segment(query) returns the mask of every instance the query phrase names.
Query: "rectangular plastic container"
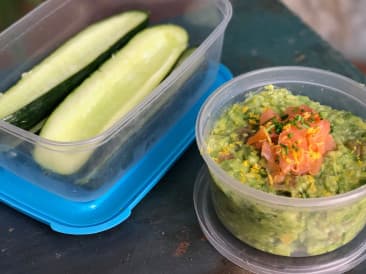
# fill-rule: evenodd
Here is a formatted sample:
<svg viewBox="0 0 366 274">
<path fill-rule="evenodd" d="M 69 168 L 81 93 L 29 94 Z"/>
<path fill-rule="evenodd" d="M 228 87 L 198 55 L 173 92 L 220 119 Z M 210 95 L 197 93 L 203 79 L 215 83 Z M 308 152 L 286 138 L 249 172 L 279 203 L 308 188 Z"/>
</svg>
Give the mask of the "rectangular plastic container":
<svg viewBox="0 0 366 274">
<path fill-rule="evenodd" d="M 0 34 L 0 91 L 6 90 L 9 86 L 15 83 L 20 76 L 57 47 L 68 38 L 95 21 L 125 10 L 134 9 L 141 9 L 150 11 L 150 25 L 168 22 L 175 23 L 186 28 L 190 36 L 190 45 L 199 48 L 164 80 L 143 102 L 106 132 L 95 137 L 84 141 L 63 143 L 48 140 L 4 122 L 0 120 L 0 166 L 8 172 L 40 188 L 65 199 L 77 202 L 87 202 L 97 199 L 113 187 L 120 178 L 131 172 L 144 157 L 155 145 L 200 98 L 214 82 L 219 68 L 224 32 L 231 16 L 231 4 L 226 0 L 94 0 L 49 0 Z M 84 166 L 75 174 L 63 176 L 42 169 L 33 159 L 34 145 L 43 146 L 46 150 L 55 151 L 67 159 L 85 151 L 91 151 L 92 155 Z M 124 187 L 125 192 L 135 193 L 144 187 L 131 180 Z M 159 165 L 152 161 L 149 165 Z M 172 138 L 180 138 L 179 134 Z"/>
</svg>

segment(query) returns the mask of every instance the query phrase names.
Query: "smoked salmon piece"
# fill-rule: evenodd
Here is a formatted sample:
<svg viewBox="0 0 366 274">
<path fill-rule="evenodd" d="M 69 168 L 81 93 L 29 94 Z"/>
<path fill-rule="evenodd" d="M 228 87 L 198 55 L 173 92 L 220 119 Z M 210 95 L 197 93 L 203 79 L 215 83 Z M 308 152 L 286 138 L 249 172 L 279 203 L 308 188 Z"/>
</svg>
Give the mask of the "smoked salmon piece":
<svg viewBox="0 0 366 274">
<path fill-rule="evenodd" d="M 301 175 L 308 174 L 315 175 L 320 171 L 324 156 L 328 152 L 337 148 L 331 133 L 330 121 L 322 119 L 318 113 L 306 105 L 287 108 L 282 116 L 267 108 L 260 116 L 260 125 L 258 130 L 255 134 L 248 138 L 247 144 L 251 145 L 261 151 L 261 156 L 267 160 L 267 170 L 271 177 L 272 183 L 281 183 L 288 174 L 295 175 Z"/>
</svg>

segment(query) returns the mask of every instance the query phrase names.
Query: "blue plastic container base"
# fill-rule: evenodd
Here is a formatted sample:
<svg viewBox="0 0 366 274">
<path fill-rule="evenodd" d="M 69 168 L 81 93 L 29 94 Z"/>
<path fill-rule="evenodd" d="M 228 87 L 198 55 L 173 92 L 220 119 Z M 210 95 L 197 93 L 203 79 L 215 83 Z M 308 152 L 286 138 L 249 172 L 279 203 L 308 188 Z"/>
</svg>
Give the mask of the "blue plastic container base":
<svg viewBox="0 0 366 274">
<path fill-rule="evenodd" d="M 218 73 L 214 83 L 196 103 L 136 165 L 107 192 L 92 202 L 77 202 L 69 200 L 40 188 L 28 182 L 5 170 L 0 168 L 0 201 L 33 218 L 50 226 L 55 231 L 67 234 L 78 235 L 97 233 L 111 228 L 121 223 L 129 217 L 132 210 L 158 182 L 175 161 L 194 140 L 195 120 L 201 106 L 208 96 L 219 86 L 233 77 L 230 71 L 224 65 L 220 65 Z M 127 207 L 121 206 L 127 202 L 121 200 L 121 190 L 120 186 L 127 180 L 137 181 L 143 188 L 129 201 Z"/>
</svg>

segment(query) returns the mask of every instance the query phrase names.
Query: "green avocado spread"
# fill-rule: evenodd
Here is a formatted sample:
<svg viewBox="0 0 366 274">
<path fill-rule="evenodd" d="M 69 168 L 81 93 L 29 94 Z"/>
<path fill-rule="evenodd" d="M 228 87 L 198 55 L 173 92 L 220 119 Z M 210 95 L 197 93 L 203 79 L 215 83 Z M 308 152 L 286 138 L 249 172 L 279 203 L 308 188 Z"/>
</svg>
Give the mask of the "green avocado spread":
<svg viewBox="0 0 366 274">
<path fill-rule="evenodd" d="M 226 110 L 216 123 L 208 140 L 208 150 L 211 157 L 228 173 L 243 183 L 255 188 L 268 192 L 284 196 L 304 198 L 325 197 L 347 192 L 366 183 L 366 123 L 360 118 L 347 111 L 337 110 L 310 100 L 308 97 L 294 95 L 285 89 L 267 85 L 264 90 L 249 97 L 244 102 L 236 103 Z M 249 137 L 258 130 L 260 116 L 267 109 L 271 109 L 276 113 L 282 114 L 290 106 L 295 107 L 301 105 L 306 105 L 319 113 L 322 118 L 329 121 L 331 126 L 331 134 L 336 144 L 335 148 L 325 154 L 320 170 L 315 174 L 306 173 L 295 176 L 288 176 L 283 182 L 275 184 L 270 182 L 266 161 L 258 149 L 247 143 Z"/>
<path fill-rule="evenodd" d="M 305 96 L 295 95 L 287 89 L 268 85 L 260 91 L 251 93 L 242 101 L 230 105 L 215 122 L 207 141 L 207 151 L 211 158 L 225 171 L 241 183 L 270 194 L 302 199 L 335 196 L 358 188 L 366 183 L 366 124 L 362 119 L 347 111 L 334 109 L 316 102 Z M 213 177 L 212 197 L 216 213 L 226 228 L 242 241 L 261 250 L 280 255 L 291 256 L 305 256 L 322 254 L 335 249 L 352 240 L 364 226 L 366 221 L 366 198 L 341 206 L 307 209 L 275 206 L 247 198 Z M 301 136 L 307 136 L 305 142 Z"/>
</svg>

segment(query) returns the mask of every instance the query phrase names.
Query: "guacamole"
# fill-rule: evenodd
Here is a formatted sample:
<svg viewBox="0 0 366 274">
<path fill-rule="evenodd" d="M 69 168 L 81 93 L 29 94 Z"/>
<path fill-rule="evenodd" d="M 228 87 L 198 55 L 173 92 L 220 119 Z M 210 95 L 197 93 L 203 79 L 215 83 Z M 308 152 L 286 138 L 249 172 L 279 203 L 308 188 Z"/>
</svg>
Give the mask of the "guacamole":
<svg viewBox="0 0 366 274">
<path fill-rule="evenodd" d="M 215 123 L 207 141 L 207 151 L 213 160 L 230 175 L 242 183 L 270 194 L 302 199 L 328 197 L 348 192 L 366 184 L 366 123 L 360 118 L 347 111 L 334 109 L 311 100 L 307 97 L 292 94 L 289 90 L 268 85 L 263 90 L 250 94 L 245 100 L 229 106 Z M 219 180 L 214 180 L 212 191 L 215 209 L 220 220 L 239 239 L 259 249 L 276 254 L 290 256 L 304 256 L 321 254 L 335 249 L 350 241 L 364 227 L 366 220 L 366 199 L 344 206 L 328 208 L 306 209 L 280 207 L 276 208 L 253 200 L 244 199 L 240 194 L 234 192 Z"/>
</svg>

